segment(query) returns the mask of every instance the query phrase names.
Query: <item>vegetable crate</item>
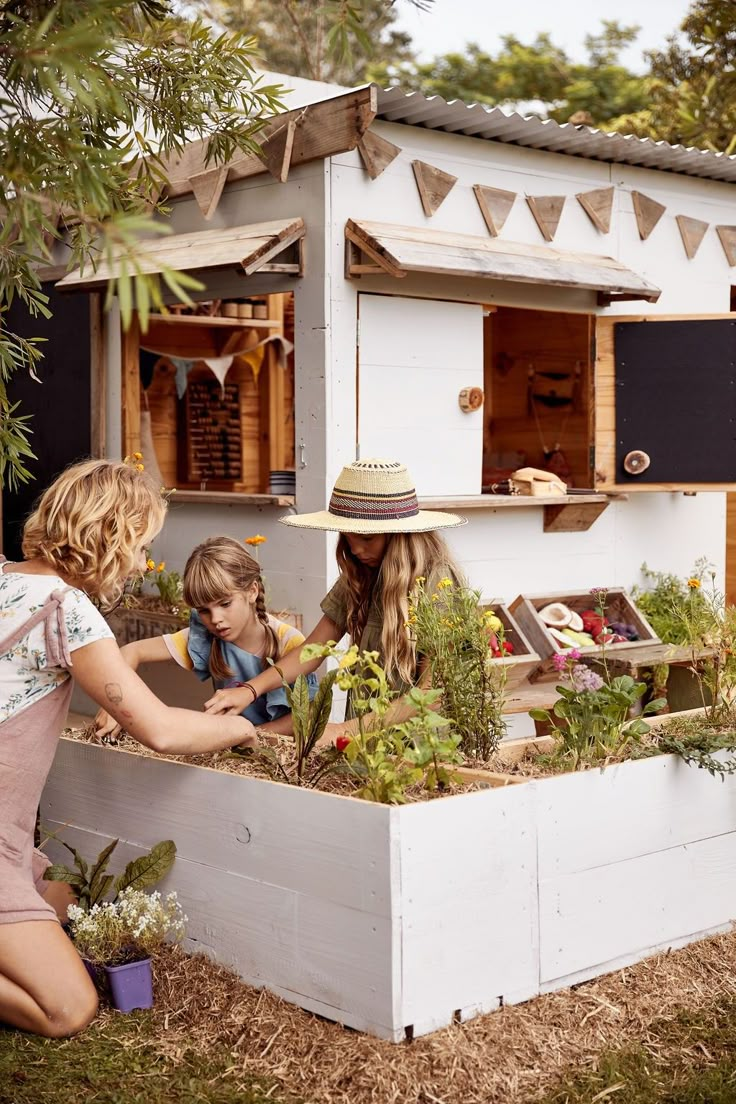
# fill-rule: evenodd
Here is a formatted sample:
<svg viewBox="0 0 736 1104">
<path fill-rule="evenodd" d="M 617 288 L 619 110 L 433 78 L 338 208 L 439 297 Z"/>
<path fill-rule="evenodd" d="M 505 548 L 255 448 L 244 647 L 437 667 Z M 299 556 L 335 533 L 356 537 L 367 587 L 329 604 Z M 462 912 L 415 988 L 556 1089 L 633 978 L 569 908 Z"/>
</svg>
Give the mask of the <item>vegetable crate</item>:
<svg viewBox="0 0 736 1104">
<path fill-rule="evenodd" d="M 555 671 L 552 661 L 553 654 L 567 650 L 551 634 L 539 615 L 539 611 L 549 604 L 559 602 L 578 614 L 595 607 L 598 600 L 589 591 L 574 593 L 565 592 L 542 595 L 519 595 L 509 609 L 540 657 L 539 675 Z M 630 596 L 621 588 L 610 588 L 605 591 L 605 616 L 610 621 L 621 622 L 635 626 L 639 636 L 639 641 L 628 641 L 615 644 L 588 646 L 576 646 L 584 658 L 602 659 L 605 654 L 617 655 L 661 642 L 642 613 L 638 610 Z"/>
<path fill-rule="evenodd" d="M 532 647 L 524 632 L 506 605 L 500 602 L 485 603 L 483 609 L 492 611 L 503 624 L 503 637 L 505 642 L 510 642 L 513 647 L 513 654 L 503 658 L 492 659 L 493 667 L 504 667 L 506 680 L 506 688 L 511 689 L 528 679 L 541 663 L 540 657 Z"/>
</svg>

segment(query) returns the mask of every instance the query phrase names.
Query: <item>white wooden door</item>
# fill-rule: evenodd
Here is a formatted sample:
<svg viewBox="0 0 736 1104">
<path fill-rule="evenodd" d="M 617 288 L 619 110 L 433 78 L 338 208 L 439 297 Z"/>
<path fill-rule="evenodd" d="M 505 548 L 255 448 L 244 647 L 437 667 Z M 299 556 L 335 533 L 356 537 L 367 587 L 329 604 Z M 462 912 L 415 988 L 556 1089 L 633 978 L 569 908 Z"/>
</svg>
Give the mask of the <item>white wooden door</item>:
<svg viewBox="0 0 736 1104">
<path fill-rule="evenodd" d="M 483 314 L 481 305 L 361 293 L 359 300 L 358 403 L 358 445 L 361 458 L 380 457 L 400 460 L 407 465 L 415 481 L 418 495 L 424 497 L 473 495 L 481 493 L 483 410 L 464 414 L 457 400 L 463 387 L 483 387 Z"/>
</svg>

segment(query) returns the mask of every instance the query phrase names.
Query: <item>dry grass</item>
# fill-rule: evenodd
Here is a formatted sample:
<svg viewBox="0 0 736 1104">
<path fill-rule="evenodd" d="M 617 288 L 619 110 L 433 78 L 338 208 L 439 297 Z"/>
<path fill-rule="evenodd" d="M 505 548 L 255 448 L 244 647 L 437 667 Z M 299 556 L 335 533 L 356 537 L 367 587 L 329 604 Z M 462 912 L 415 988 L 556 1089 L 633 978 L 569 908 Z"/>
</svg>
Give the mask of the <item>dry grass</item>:
<svg viewBox="0 0 736 1104">
<path fill-rule="evenodd" d="M 536 999 L 405 1044 L 391 1044 L 348 1030 L 293 1007 L 270 993 L 243 985 L 234 975 L 199 956 L 188 958 L 175 948 L 167 949 L 158 969 L 157 1008 L 154 1016 L 155 1044 L 174 1061 L 190 1049 L 206 1051 L 221 1044 L 231 1049 L 233 1071 L 277 1080 L 277 1098 L 321 1104 L 530 1104 L 543 1098 L 566 1070 L 592 1065 L 603 1051 L 633 1043 L 653 1047 L 655 1060 L 666 1063 L 667 1057 L 651 1030 L 653 1022 L 674 1021 L 682 1008 L 695 1013 L 712 1007 L 716 1001 L 736 999 L 736 933 L 713 938 L 677 952 L 664 954 L 625 970 L 569 990 Z"/>
</svg>

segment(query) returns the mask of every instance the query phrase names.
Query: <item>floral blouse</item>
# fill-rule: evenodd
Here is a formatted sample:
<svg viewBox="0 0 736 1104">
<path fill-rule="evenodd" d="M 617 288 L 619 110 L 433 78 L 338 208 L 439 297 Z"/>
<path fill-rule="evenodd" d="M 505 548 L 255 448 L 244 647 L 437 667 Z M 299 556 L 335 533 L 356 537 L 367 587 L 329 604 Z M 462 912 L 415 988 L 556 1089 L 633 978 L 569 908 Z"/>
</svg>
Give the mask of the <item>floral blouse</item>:
<svg viewBox="0 0 736 1104">
<path fill-rule="evenodd" d="M 63 609 L 70 652 L 95 641 L 114 636 L 105 620 L 86 595 L 80 590 L 68 587 L 56 576 L 22 574 L 11 569 L 0 572 L 0 724 L 51 692 L 71 676 L 67 668 L 47 666 L 45 624 L 38 624 L 10 650 L 2 651 L 2 642 L 7 639 L 44 604 L 54 591 L 65 590 Z"/>
</svg>

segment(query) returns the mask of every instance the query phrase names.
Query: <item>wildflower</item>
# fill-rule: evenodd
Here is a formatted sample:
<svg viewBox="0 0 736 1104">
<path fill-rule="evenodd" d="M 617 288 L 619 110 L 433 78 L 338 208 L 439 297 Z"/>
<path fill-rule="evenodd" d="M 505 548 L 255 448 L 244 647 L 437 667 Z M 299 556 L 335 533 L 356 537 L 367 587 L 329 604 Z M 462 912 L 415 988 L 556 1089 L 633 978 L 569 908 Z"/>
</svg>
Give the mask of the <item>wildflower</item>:
<svg viewBox="0 0 736 1104">
<path fill-rule="evenodd" d="M 581 657 L 581 653 L 579 649 L 573 647 L 568 651 L 567 655 L 567 659 L 571 661 L 578 661 Z"/>
<path fill-rule="evenodd" d="M 415 579 L 415 586 L 419 586 L 425 583 L 426 579 L 424 576 L 420 576 Z"/>
<path fill-rule="evenodd" d="M 157 573 L 160 573 L 164 571 L 166 564 L 165 566 L 165 561 L 161 561 L 157 566 L 156 569 Z"/>
<path fill-rule="evenodd" d="M 565 654 L 558 652 L 552 656 L 552 663 L 556 671 L 560 673 L 565 670 L 567 662 L 567 658 Z"/>
<path fill-rule="evenodd" d="M 443 590 L 449 588 L 453 586 L 453 582 L 450 578 L 446 577 L 438 581 L 437 588 L 439 590 Z"/>
<path fill-rule="evenodd" d="M 594 671 L 582 664 L 577 664 L 572 668 L 570 679 L 572 687 L 575 691 L 581 692 L 586 691 L 596 691 L 602 688 L 604 684 L 604 680 Z"/>
<path fill-rule="evenodd" d="M 143 472 L 145 469 L 144 465 L 141 463 L 137 463 L 135 466 L 135 470 L 140 471 L 138 472 Z"/>
<path fill-rule="evenodd" d="M 439 595 L 435 593 L 431 597 L 431 601 L 434 602 L 438 602 L 439 600 Z"/>
<path fill-rule="evenodd" d="M 148 558 L 146 562 L 146 566 L 148 571 L 153 571 L 156 566 L 155 561 L 150 558 Z"/>
<path fill-rule="evenodd" d="M 687 586 L 691 589 L 695 590 L 701 588 L 701 582 L 697 577 L 693 577 L 687 580 Z"/>
<path fill-rule="evenodd" d="M 491 610 L 486 610 L 483 615 L 483 621 L 485 626 L 495 632 L 500 632 L 503 628 L 503 624 L 496 614 Z"/>
<path fill-rule="evenodd" d="M 248 545 L 253 547 L 257 547 L 262 543 L 266 542 L 267 538 L 266 536 L 259 534 L 255 535 L 244 539 L 244 543 Z"/>
<path fill-rule="evenodd" d="M 137 461 L 142 461 L 143 457 L 141 452 L 134 452 L 133 454 L 133 458 Z"/>
<path fill-rule="evenodd" d="M 354 666 L 358 658 L 357 646 L 353 646 L 339 659 L 338 668 L 343 670 Z"/>
</svg>

